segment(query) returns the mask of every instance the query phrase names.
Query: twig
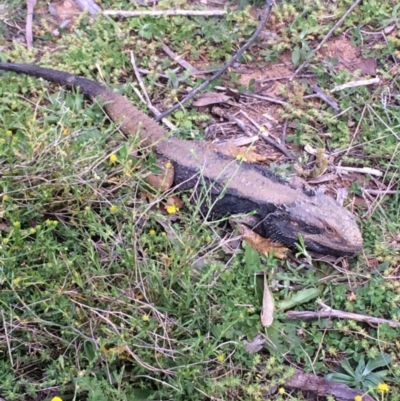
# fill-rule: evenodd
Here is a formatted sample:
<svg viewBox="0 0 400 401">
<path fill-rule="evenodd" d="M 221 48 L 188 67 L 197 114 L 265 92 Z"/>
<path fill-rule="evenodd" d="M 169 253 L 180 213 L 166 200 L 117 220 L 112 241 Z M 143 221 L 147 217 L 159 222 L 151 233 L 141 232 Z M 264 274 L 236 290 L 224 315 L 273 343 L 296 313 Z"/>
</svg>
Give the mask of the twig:
<svg viewBox="0 0 400 401">
<path fill-rule="evenodd" d="M 164 52 L 176 62 L 184 68 L 192 73 L 194 72 L 198 73 L 199 71 L 189 63 L 186 60 L 182 59 L 180 55 L 178 55 L 171 50 L 166 44 L 162 42 L 162 47 Z"/>
<path fill-rule="evenodd" d="M 365 167 L 361 168 L 349 167 L 337 166 L 333 166 L 333 168 L 340 172 L 340 171 L 351 172 L 355 172 L 359 173 L 372 175 L 380 177 L 384 174 L 380 171 L 376 169 Z"/>
<path fill-rule="evenodd" d="M 400 194 L 400 191 L 398 190 L 389 190 L 385 189 L 381 190 L 367 189 L 362 189 L 362 191 L 371 195 L 386 195 L 390 194 L 391 195 Z"/>
<path fill-rule="evenodd" d="M 347 17 L 360 2 L 362 0 L 355 0 L 354 2 L 344 14 L 329 31 L 322 41 L 317 45 L 316 49 L 312 51 L 312 56 L 316 54 L 322 47 L 330 37 L 333 33 L 343 22 Z M 293 75 L 291 79 L 292 80 L 309 64 L 310 60 L 310 59 L 302 63 L 297 69 Z"/>
<path fill-rule="evenodd" d="M 147 106 L 155 116 L 161 115 L 158 109 L 154 106 L 153 105 L 148 94 L 145 86 L 142 79 L 138 68 L 136 64 L 135 58 L 133 53 L 131 50 L 131 61 L 134 72 L 138 82 L 143 94 L 144 94 L 146 101 L 144 101 L 144 100 L 140 93 L 137 89 L 133 87 L 136 93 L 139 97 Z M 173 124 L 166 119 L 162 119 L 163 123 L 168 126 L 171 130 L 175 130 L 176 128 Z"/>
<path fill-rule="evenodd" d="M 339 401 L 354 401 L 357 396 L 362 396 L 362 401 L 375 401 L 370 395 L 364 394 L 360 391 L 351 388 L 344 384 L 340 383 L 299 370 L 296 370 L 294 375 L 286 381 L 285 386 L 303 391 L 311 392 L 318 396 L 326 397 L 327 395 L 331 395 L 335 399 Z"/>
<path fill-rule="evenodd" d="M 26 29 L 26 44 L 28 49 L 32 49 L 33 39 L 32 28 L 33 22 L 33 18 L 34 8 L 37 2 L 37 0 L 27 0 L 27 8 Z"/>
<path fill-rule="evenodd" d="M 267 101 L 273 103 L 278 104 L 283 106 L 287 106 L 288 104 L 289 103 L 271 97 L 258 95 L 256 94 L 244 92 L 244 93 L 241 94 L 246 96 L 254 98 Z"/>
<path fill-rule="evenodd" d="M 224 10 L 156 10 L 150 11 L 146 10 L 136 11 L 110 10 L 104 10 L 102 14 L 110 16 L 127 17 L 152 16 L 222 16 L 228 13 Z"/>
<path fill-rule="evenodd" d="M 339 112 L 340 110 L 339 105 L 334 100 L 329 97 L 315 84 L 312 87 L 314 91 L 321 100 L 322 100 L 332 107 L 335 111 Z"/>
<path fill-rule="evenodd" d="M 361 86 L 365 86 L 374 84 L 378 84 L 380 82 L 380 78 L 379 77 L 375 77 L 375 78 L 364 80 L 352 81 L 335 87 L 330 91 L 331 93 L 342 90 L 347 88 L 351 88 Z"/>
<path fill-rule="evenodd" d="M 286 317 L 290 319 L 301 319 L 303 320 L 314 319 L 333 318 L 355 320 L 356 321 L 365 322 L 371 325 L 387 324 L 391 327 L 400 327 L 400 322 L 396 322 L 391 320 L 364 315 L 348 312 L 346 312 L 334 309 L 319 301 L 316 302 L 323 308 L 319 311 L 290 311 L 286 313 Z"/>
<path fill-rule="evenodd" d="M 238 90 L 229 88 L 229 90 L 233 93 L 237 93 L 241 95 L 242 96 L 244 96 L 266 101 L 284 106 L 288 106 L 289 104 L 288 103 L 278 99 L 266 96 L 259 95 L 251 93 L 245 92 L 239 92 Z M 218 90 L 226 91 L 228 88 L 221 86 L 215 86 L 214 88 Z"/>
<path fill-rule="evenodd" d="M 284 122 L 283 128 L 282 130 L 281 141 L 285 146 L 286 144 L 286 139 L 288 124 L 289 121 L 287 117 Z"/>
<path fill-rule="evenodd" d="M 132 51 L 130 53 L 131 59 L 131 63 L 134 70 L 135 75 L 138 81 L 140 87 L 146 99 L 148 107 L 153 110 L 153 106 L 149 97 L 146 89 L 142 79 L 139 71 L 137 67 L 134 55 Z"/>
<path fill-rule="evenodd" d="M 11 365 L 13 368 L 14 364 L 12 353 L 12 350 L 10 340 L 10 336 L 9 338 L 7 327 L 7 323 L 4 315 L 4 311 L 2 309 L 1 312 L 3 324 L 4 332 L 7 345 L 8 352 L 10 360 Z"/>
<path fill-rule="evenodd" d="M 271 139 L 268 133 L 262 131 L 261 126 L 258 124 L 249 116 L 242 110 L 240 110 L 241 115 L 242 114 L 257 128 L 259 136 L 261 136 L 265 142 L 266 142 L 271 146 L 275 148 L 283 154 L 290 159 L 294 159 L 294 156 L 286 149 L 285 144 L 282 145 L 275 141 L 275 140 Z"/>
<path fill-rule="evenodd" d="M 245 44 L 243 47 L 241 47 L 223 67 L 208 79 L 191 92 L 181 101 L 177 103 L 171 108 L 163 112 L 156 120 L 159 121 L 180 107 L 185 103 L 193 98 L 196 94 L 204 89 L 213 81 L 224 73 L 228 68 L 232 66 L 239 57 L 251 46 L 258 36 L 262 30 L 265 25 L 270 14 L 271 6 L 271 0 L 266 0 L 266 8 L 264 12 L 260 22 L 257 28 L 249 40 Z"/>
<path fill-rule="evenodd" d="M 284 80 L 291 79 L 292 77 L 292 75 L 284 75 L 286 76 L 281 76 L 265 78 L 257 80 L 255 82 L 260 84 L 262 83 L 280 80 Z M 304 74 L 300 76 L 297 77 L 300 78 L 312 78 L 316 76 L 315 74 Z"/>
</svg>

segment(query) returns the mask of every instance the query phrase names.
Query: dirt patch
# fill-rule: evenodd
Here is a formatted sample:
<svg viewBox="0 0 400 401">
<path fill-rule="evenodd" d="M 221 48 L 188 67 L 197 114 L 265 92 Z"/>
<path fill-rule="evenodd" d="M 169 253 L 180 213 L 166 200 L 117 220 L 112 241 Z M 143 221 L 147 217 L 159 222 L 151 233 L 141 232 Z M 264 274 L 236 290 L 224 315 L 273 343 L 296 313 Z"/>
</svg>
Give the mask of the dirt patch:
<svg viewBox="0 0 400 401">
<path fill-rule="evenodd" d="M 338 37 L 340 38 L 335 38 L 328 42 L 326 46 L 319 52 L 319 58 L 324 60 L 326 62 L 329 58 L 338 60 L 340 69 L 345 69 L 349 71 L 353 71 L 360 70 L 363 75 L 375 75 L 376 73 L 377 61 L 373 58 L 365 58 L 363 57 L 360 49 L 352 45 L 348 39 L 344 37 Z"/>
</svg>

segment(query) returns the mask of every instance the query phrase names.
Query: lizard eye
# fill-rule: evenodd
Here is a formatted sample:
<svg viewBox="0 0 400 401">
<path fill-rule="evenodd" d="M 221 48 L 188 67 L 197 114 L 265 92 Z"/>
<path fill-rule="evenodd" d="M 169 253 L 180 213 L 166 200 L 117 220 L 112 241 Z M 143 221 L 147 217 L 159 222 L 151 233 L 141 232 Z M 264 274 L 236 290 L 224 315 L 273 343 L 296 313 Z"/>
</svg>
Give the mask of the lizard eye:
<svg viewBox="0 0 400 401">
<path fill-rule="evenodd" d="M 332 234 L 334 233 L 334 229 L 333 228 L 329 226 L 325 226 L 325 229 L 327 233 Z"/>
</svg>

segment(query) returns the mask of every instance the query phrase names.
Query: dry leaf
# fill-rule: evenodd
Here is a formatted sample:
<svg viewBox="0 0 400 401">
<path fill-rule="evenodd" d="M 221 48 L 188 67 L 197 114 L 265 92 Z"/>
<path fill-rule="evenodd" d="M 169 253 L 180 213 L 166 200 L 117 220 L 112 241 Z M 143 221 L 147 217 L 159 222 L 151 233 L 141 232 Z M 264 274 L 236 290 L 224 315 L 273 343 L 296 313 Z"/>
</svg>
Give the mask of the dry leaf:
<svg viewBox="0 0 400 401">
<path fill-rule="evenodd" d="M 282 259 L 285 257 L 285 253 L 289 250 L 280 244 L 275 243 L 268 239 L 261 236 L 253 231 L 245 225 L 240 223 L 236 223 L 235 221 L 231 220 L 232 224 L 239 228 L 240 233 L 242 237 L 252 248 L 261 253 L 267 256 L 270 252 L 274 252 L 275 257 Z"/>
<path fill-rule="evenodd" d="M 177 207 L 178 209 L 182 209 L 184 205 L 184 203 L 181 198 L 180 198 L 177 196 L 171 196 L 170 198 L 169 196 L 166 202 L 167 205 L 173 205 Z"/>
<path fill-rule="evenodd" d="M 273 322 L 274 306 L 274 300 L 268 286 L 268 285 L 265 272 L 264 274 L 264 280 L 263 297 L 263 301 L 262 310 L 260 316 L 261 320 L 261 324 L 265 327 L 269 327 L 271 326 Z"/>
<path fill-rule="evenodd" d="M 355 293 L 353 292 L 351 292 L 347 297 L 348 301 L 353 302 L 357 300 L 357 297 Z"/>
<path fill-rule="evenodd" d="M 72 0 L 66 0 L 58 2 L 49 4 L 49 10 L 50 14 L 56 17 L 58 17 L 60 22 L 61 22 L 74 16 L 81 14 L 81 11 Z"/>
<path fill-rule="evenodd" d="M 250 353 L 256 353 L 260 351 L 263 347 L 264 343 L 265 345 L 266 340 L 264 337 L 259 334 L 254 337 L 254 338 L 251 342 L 245 341 L 244 340 L 245 345 L 245 349 Z"/>
<path fill-rule="evenodd" d="M 362 74 L 365 75 L 376 75 L 377 62 L 375 58 L 369 57 L 370 58 L 365 58 L 358 62 L 353 65 L 353 69 L 356 70 L 361 70 Z"/>
<path fill-rule="evenodd" d="M 226 103 L 227 102 L 231 99 L 229 96 L 215 92 L 206 92 L 201 95 L 197 100 L 193 102 L 193 106 L 198 107 L 202 107 L 214 104 Z"/>
<path fill-rule="evenodd" d="M 261 162 L 267 160 L 267 157 L 263 156 L 259 154 L 255 151 L 255 147 L 251 146 L 246 148 L 242 147 L 242 148 L 237 146 L 230 142 L 218 147 L 218 151 L 223 154 L 232 158 L 245 161 L 250 163 L 254 163 Z"/>
</svg>

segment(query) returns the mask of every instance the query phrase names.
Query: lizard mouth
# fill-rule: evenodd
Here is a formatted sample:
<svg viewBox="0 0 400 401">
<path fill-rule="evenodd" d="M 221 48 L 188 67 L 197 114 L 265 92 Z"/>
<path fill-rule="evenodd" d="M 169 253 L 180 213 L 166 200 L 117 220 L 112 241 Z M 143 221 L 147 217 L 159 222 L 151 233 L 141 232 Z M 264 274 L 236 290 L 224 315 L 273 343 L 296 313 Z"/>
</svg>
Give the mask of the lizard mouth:
<svg viewBox="0 0 400 401">
<path fill-rule="evenodd" d="M 334 256 L 338 257 L 351 256 L 358 253 L 362 250 L 362 245 L 359 246 L 349 247 L 344 246 L 340 249 L 336 248 L 332 248 L 328 246 L 315 242 L 311 242 L 307 243 L 307 249 L 308 249 L 319 254 L 326 255 L 328 254 Z"/>
</svg>

